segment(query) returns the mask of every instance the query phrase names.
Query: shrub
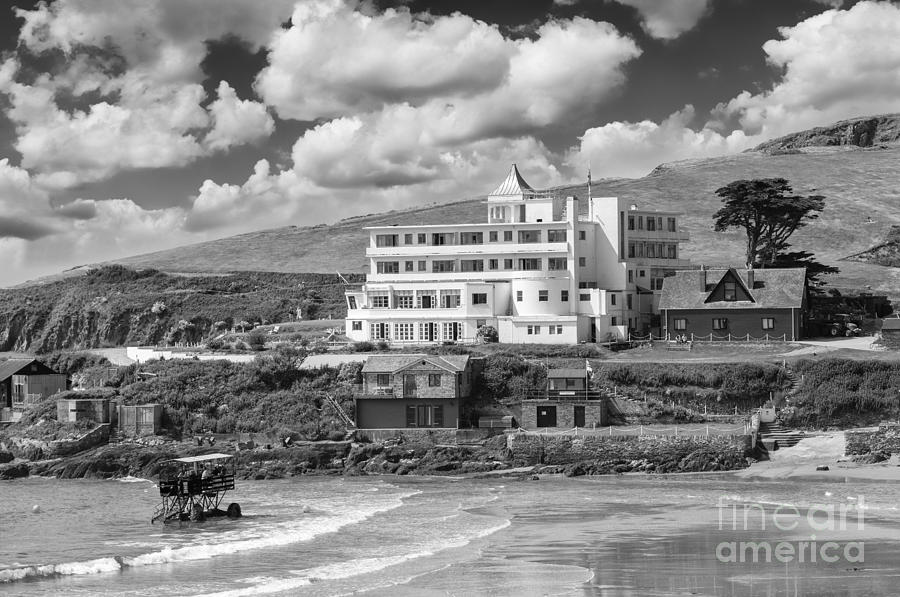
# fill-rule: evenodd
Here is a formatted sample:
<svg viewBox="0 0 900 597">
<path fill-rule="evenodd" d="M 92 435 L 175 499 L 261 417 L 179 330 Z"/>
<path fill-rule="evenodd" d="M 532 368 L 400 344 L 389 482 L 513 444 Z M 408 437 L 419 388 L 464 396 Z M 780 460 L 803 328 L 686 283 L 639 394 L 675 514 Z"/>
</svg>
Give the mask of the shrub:
<svg viewBox="0 0 900 597">
<path fill-rule="evenodd" d="M 372 342 L 364 341 L 360 341 L 362 342 L 357 342 L 352 345 L 351 348 L 353 352 L 371 352 L 375 350 L 375 346 Z"/>
</svg>

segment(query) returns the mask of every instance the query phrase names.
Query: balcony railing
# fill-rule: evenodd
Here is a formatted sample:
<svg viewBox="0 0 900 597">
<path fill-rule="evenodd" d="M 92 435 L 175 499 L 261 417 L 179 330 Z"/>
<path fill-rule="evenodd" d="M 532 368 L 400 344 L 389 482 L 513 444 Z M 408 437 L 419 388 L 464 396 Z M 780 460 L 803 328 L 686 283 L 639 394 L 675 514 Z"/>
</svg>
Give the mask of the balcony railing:
<svg viewBox="0 0 900 597">
<path fill-rule="evenodd" d="M 553 400 L 557 401 L 574 400 L 600 400 L 608 396 L 599 390 L 591 389 L 573 389 L 571 390 L 539 390 L 528 392 L 523 396 L 523 400 Z"/>
</svg>

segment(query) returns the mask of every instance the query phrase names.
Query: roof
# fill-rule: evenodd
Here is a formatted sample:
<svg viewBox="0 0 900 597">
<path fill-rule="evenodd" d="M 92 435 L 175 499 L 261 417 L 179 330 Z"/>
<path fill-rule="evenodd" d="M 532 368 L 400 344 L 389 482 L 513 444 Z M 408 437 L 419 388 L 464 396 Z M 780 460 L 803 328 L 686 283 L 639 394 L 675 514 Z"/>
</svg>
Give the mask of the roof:
<svg viewBox="0 0 900 597">
<path fill-rule="evenodd" d="M 488 196 L 519 196 L 524 195 L 526 191 L 533 191 L 532 187 L 523 179 L 517 168 L 516 164 L 513 164 L 506 179 L 493 191 Z"/>
<path fill-rule="evenodd" d="M 34 374 L 45 375 L 52 374 L 61 375 L 49 367 L 45 364 L 33 357 L 27 358 L 11 358 L 5 361 L 0 361 L 0 381 L 4 381 L 13 375 L 20 373 L 24 368 L 37 363 L 38 371 Z"/>
<path fill-rule="evenodd" d="M 747 276 L 749 271 L 732 269 L 680 270 L 673 276 L 665 278 L 659 305 L 659 309 L 706 310 L 721 310 L 802 308 L 804 299 L 806 272 L 805 268 L 763 269 L 752 270 L 754 282 L 751 289 Z M 712 301 L 708 299 L 728 272 L 736 276 L 753 300 L 723 301 Z M 703 275 L 707 284 L 703 286 Z"/>
<path fill-rule="evenodd" d="M 355 353 L 353 354 L 322 354 L 310 355 L 306 357 L 299 367 L 299 369 L 304 370 L 314 369 L 324 367 L 337 367 L 344 364 L 351 363 L 365 363 L 371 355 L 363 353 Z"/>
<path fill-rule="evenodd" d="M 220 453 L 212 453 L 212 454 L 184 457 L 172 459 L 173 462 L 188 463 L 206 462 L 207 461 L 227 459 L 233 458 L 232 455 Z"/>
<path fill-rule="evenodd" d="M 552 369 L 548 370 L 547 375 L 548 378 L 587 378 L 587 371 L 583 368 L 562 368 L 560 369 Z"/>
<path fill-rule="evenodd" d="M 362 372 L 367 373 L 394 373 L 423 361 L 435 367 L 449 371 L 456 372 L 464 371 L 468 365 L 469 355 L 447 355 L 443 356 L 420 354 L 387 354 L 383 355 L 371 355 L 363 367 Z"/>
</svg>

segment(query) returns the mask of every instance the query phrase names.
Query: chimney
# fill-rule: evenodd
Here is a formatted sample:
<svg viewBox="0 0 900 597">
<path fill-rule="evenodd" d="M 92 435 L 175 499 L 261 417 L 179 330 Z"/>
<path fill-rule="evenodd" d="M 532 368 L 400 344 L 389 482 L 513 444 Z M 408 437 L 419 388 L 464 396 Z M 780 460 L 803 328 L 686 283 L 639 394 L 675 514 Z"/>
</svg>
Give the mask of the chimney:
<svg viewBox="0 0 900 597">
<path fill-rule="evenodd" d="M 704 265 L 700 265 L 700 273 L 699 277 L 700 285 L 700 289 L 702 292 L 706 292 L 707 278 L 706 270 Z"/>
<path fill-rule="evenodd" d="M 747 269 L 746 274 L 746 280 L 747 288 L 752 291 L 755 281 L 755 273 L 751 265 L 751 267 Z"/>
</svg>

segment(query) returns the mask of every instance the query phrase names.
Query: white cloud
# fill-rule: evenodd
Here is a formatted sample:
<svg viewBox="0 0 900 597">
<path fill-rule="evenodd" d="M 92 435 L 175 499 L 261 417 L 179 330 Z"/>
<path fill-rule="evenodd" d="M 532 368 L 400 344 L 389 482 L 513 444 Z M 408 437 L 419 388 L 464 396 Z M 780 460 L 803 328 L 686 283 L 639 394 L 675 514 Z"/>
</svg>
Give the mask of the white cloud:
<svg viewBox="0 0 900 597">
<path fill-rule="evenodd" d="M 226 81 L 221 81 L 217 89 L 218 97 L 209 107 L 213 123 L 213 127 L 205 138 L 205 145 L 214 150 L 223 150 L 235 145 L 240 145 L 258 141 L 271 135 L 274 130 L 274 121 L 268 113 L 264 104 L 248 100 L 240 100 L 232 87 Z"/>
<path fill-rule="evenodd" d="M 763 47 L 769 62 L 783 72 L 781 79 L 770 89 L 759 93 L 744 92 L 717 107 L 711 120 L 697 130 L 691 129 L 692 108 L 677 112 L 661 123 L 646 121 L 636 123 L 614 122 L 586 130 L 580 144 L 568 153 L 567 162 L 582 169 L 589 161 L 596 173 L 613 176 L 641 176 L 660 163 L 741 151 L 773 138 L 812 127 L 827 125 L 842 119 L 900 111 L 900 6 L 885 2 L 862 1 L 848 10 L 828 10 L 792 26 L 779 29 L 782 39 L 767 41 Z M 740 126 L 728 134 L 725 122 L 738 122 Z"/>
<path fill-rule="evenodd" d="M 57 59 L 55 65 L 32 81 L 14 58 L 0 66 L 0 91 L 9 97 L 8 115 L 17 127 L 16 148 L 23 156 L 22 165 L 38 173 L 41 183 L 58 188 L 104 179 L 123 169 L 184 165 L 209 152 L 260 138 L 247 130 L 251 124 L 272 131 L 261 105 L 236 99 L 229 85 L 219 89 L 221 95 L 212 105 L 212 117 L 204 108 L 201 63 L 206 55 L 206 41 L 234 34 L 256 48 L 265 43 L 290 11 L 290 3 L 283 1 L 253 5 L 235 0 L 203 0 L 187 3 L 166 0 L 101 2 L 93 0 L 62 0 L 49 4 L 39 3 L 35 9 L 15 11 L 24 21 L 19 37 L 19 50 Z M 206 146 L 197 138 L 212 125 Z"/>
<path fill-rule="evenodd" d="M 657 39 L 671 40 L 694 28 L 697 24 L 707 13 L 710 8 L 711 0 L 614 0 L 615 2 L 635 8 L 641 16 L 642 26 L 646 33 Z"/>
</svg>

